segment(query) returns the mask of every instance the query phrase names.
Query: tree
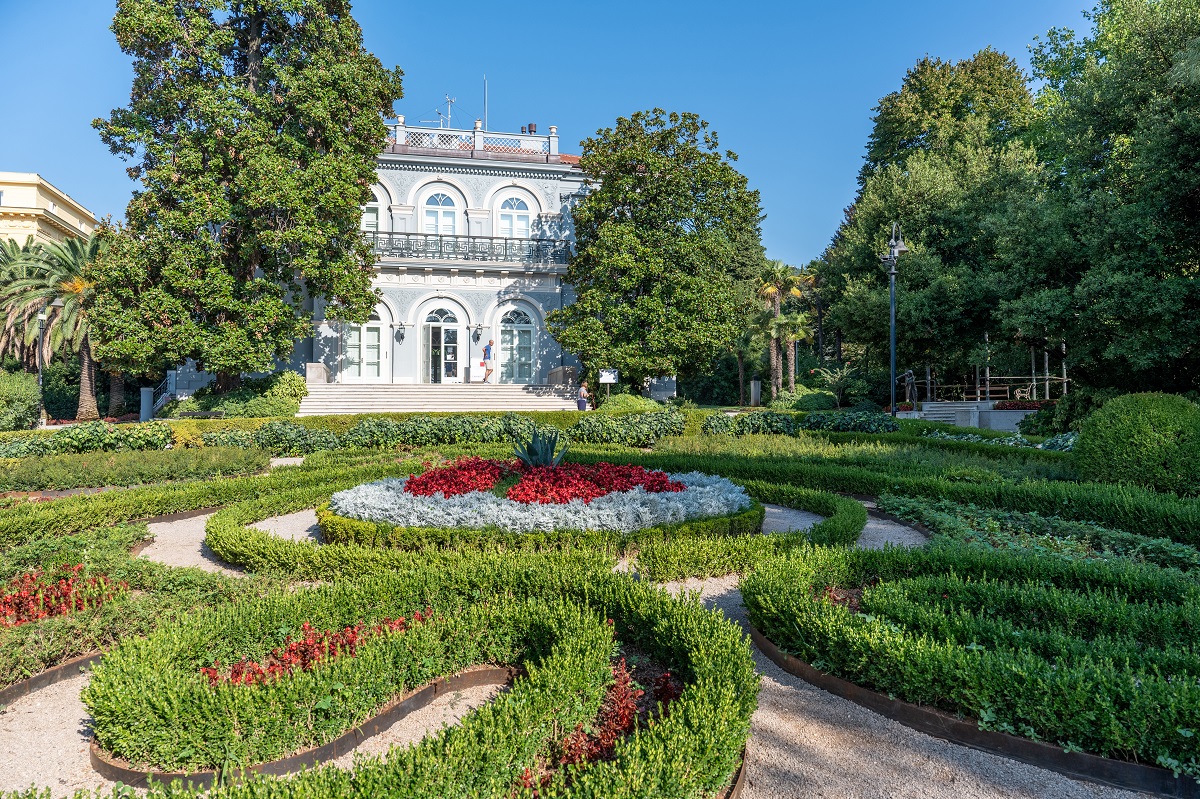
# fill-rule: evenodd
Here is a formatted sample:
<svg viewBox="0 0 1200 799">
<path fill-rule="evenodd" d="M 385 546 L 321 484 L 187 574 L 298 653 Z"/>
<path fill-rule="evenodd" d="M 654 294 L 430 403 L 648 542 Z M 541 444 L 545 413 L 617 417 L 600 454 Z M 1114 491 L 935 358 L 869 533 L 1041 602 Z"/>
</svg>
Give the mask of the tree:
<svg viewBox="0 0 1200 799">
<path fill-rule="evenodd" d="M 787 391 L 794 393 L 796 380 L 796 348 L 799 343 L 803 342 L 807 343 L 813 340 L 812 322 L 808 314 L 802 311 L 793 311 L 776 318 L 778 325 L 779 337 L 785 348 L 786 359 Z"/>
<path fill-rule="evenodd" d="M 550 330 L 564 347 L 580 356 L 586 377 L 594 377 L 599 368 L 617 368 L 632 387 L 639 391 L 647 378 L 673 374 L 686 378 L 707 367 L 717 355 L 727 351 L 740 327 L 739 283 L 761 260 L 759 196 L 733 167 L 734 153 L 719 151 L 717 137 L 697 115 L 653 110 L 618 119 L 615 127 L 603 129 L 584 142 L 580 165 L 589 178 L 588 193 L 573 211 L 577 245 L 566 275 L 577 296 L 569 306 L 548 316 Z"/>
<path fill-rule="evenodd" d="M 36 369 L 36 348 L 29 345 L 25 337 L 30 324 L 36 324 L 36 310 L 30 307 L 18 311 L 14 308 L 4 307 L 3 326 L 0 330 L 0 357 L 12 356 L 24 365 L 26 369 Z M 22 245 L 13 239 L 0 240 L 0 285 L 9 286 L 14 282 L 31 276 L 39 263 L 37 256 L 41 248 L 30 235 Z"/>
<path fill-rule="evenodd" d="M 234 386 L 241 372 L 267 370 L 292 352 L 295 340 L 310 334 L 311 300 L 327 301 L 327 317 L 365 322 L 378 299 L 371 287 L 373 253 L 359 232 L 362 205 L 369 200 L 377 156 L 388 134 L 383 120 L 401 94 L 401 70 L 387 70 L 363 47 L 361 31 L 345 0 L 120 0 L 112 28 L 123 51 L 133 57 L 135 74 L 130 104 L 93 123 L 114 154 L 136 162 L 128 172 L 142 184 L 127 207 L 126 234 L 94 271 L 97 290 L 92 314 L 98 355 L 133 372 L 151 372 L 193 357 L 201 368 L 217 373 L 219 390 Z"/>
<path fill-rule="evenodd" d="M 761 276 L 758 291 L 759 297 L 764 300 L 773 318 L 769 330 L 769 359 L 771 374 L 771 394 L 773 399 L 782 389 L 781 340 L 780 336 L 783 329 L 779 324 L 782 314 L 782 304 L 786 297 L 802 297 L 802 286 L 808 284 L 808 279 L 792 267 L 779 260 L 774 260 L 767 265 Z"/>
<path fill-rule="evenodd" d="M 103 251 L 105 240 L 103 234 L 92 234 L 87 241 L 71 238 L 62 243 L 43 244 L 32 250 L 25 267 L 25 275 L 7 283 L 0 296 L 7 317 L 24 319 L 24 336 L 26 343 L 36 342 L 39 335 L 37 314 L 46 312 L 44 361 L 53 352 L 68 347 L 79 353 L 81 366 L 80 393 L 77 415 L 78 420 L 93 420 L 98 418 L 95 385 L 95 368 L 89 314 L 86 310 L 94 289 L 87 276 L 90 266 Z M 55 301 L 61 301 L 61 307 L 54 307 Z"/>
</svg>

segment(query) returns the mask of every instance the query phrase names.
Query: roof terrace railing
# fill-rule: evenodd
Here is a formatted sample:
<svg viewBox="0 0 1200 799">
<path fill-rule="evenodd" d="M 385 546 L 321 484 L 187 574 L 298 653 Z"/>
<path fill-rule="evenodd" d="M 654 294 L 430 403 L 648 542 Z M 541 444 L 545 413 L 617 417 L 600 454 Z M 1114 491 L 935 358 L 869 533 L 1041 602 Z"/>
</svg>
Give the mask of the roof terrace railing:
<svg viewBox="0 0 1200 799">
<path fill-rule="evenodd" d="M 549 126 L 549 135 L 486 132 L 478 122 L 473 130 L 464 130 L 444 128 L 414 128 L 406 126 L 402 115 L 391 129 L 387 151 L 394 153 L 408 153 L 457 157 L 559 163 L 557 127 Z"/>
<path fill-rule="evenodd" d="M 370 232 L 365 233 L 375 252 L 383 259 L 403 259 L 506 262 L 530 264 L 567 264 L 570 253 L 570 241 L 560 239 L 526 239 L 455 235 L 440 235 L 416 233 Z"/>
</svg>

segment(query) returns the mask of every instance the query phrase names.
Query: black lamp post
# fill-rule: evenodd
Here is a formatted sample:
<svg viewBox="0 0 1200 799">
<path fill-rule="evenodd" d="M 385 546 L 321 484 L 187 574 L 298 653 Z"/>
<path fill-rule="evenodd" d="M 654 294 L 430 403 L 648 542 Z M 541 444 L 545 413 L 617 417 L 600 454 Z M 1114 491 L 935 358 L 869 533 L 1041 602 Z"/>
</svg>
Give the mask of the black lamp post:
<svg viewBox="0 0 1200 799">
<path fill-rule="evenodd" d="M 898 223 L 893 223 L 891 238 L 888 243 L 889 249 L 887 253 L 880 256 L 882 262 L 889 267 L 890 322 L 890 413 L 894 418 L 897 412 L 896 405 L 896 304 L 895 281 L 897 273 L 896 268 L 899 256 L 910 251 L 904 243 Z"/>
</svg>

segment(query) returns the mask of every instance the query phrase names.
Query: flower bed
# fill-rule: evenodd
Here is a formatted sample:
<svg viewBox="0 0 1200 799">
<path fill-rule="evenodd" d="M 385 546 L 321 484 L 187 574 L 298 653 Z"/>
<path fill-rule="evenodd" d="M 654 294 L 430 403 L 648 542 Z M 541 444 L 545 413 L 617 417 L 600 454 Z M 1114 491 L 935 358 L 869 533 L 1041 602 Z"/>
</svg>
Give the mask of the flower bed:
<svg viewBox="0 0 1200 799">
<path fill-rule="evenodd" d="M 79 576 L 84 566 L 79 564 L 74 566 L 64 566 L 53 572 L 29 572 L 13 578 L 0 591 L 0 627 L 13 627 L 98 606 L 124 593 L 128 587 L 125 583 L 113 583 L 103 574 L 84 579 Z"/>
<path fill-rule="evenodd" d="M 406 571 L 316 589 L 275 593 L 257 602 L 191 615 L 141 638 L 127 640 L 103 658 L 83 696 L 95 721 L 96 742 L 107 754 L 137 765 L 190 770 L 215 766 L 236 769 L 332 739 L 413 686 L 482 661 L 526 666 L 528 672 L 489 705 L 414 747 L 391 752 L 387 759 L 367 760 L 351 771 L 318 768 L 287 779 L 261 777 L 253 783 L 278 796 L 374 795 L 511 797 L 523 785 L 537 785 L 540 796 L 566 795 L 583 786 L 604 785 L 601 795 L 637 795 L 646 784 L 673 786 L 673 796 L 707 797 L 722 789 L 736 769 L 755 704 L 757 680 L 747 646 L 738 628 L 696 603 L 680 603 L 665 593 L 608 570 L 608 566 L 582 567 L 577 559 L 478 555 L 467 560 L 434 557 Z M 378 635 L 359 643 L 355 656 L 324 659 L 310 670 L 256 684 L 211 683 L 198 669 L 213 657 L 261 659 L 280 646 L 280 632 L 310 622 L 314 629 L 339 629 L 411 612 L 429 603 L 437 616 L 401 635 Z M 635 647 L 671 674 L 665 677 L 633 672 L 650 689 L 644 698 L 614 657 L 617 645 Z M 247 788 L 214 787 L 209 797 L 245 796 Z M 646 711 L 646 698 L 669 704 L 669 711 Z M 149 795 L 164 796 L 167 789 L 155 785 Z"/>
<path fill-rule="evenodd" d="M 333 494 L 329 507 L 339 516 L 406 527 L 493 529 L 515 532 L 566 530 L 609 530 L 628 533 L 654 526 L 732 514 L 750 507 L 752 502 L 745 490 L 726 479 L 698 473 L 670 475 L 633 465 L 620 466 L 604 463 L 525 468 L 516 465 L 472 458 L 410 478 L 389 478 Z M 505 488 L 505 478 L 515 481 Z M 504 497 L 492 491 L 500 487 Z"/>
<path fill-rule="evenodd" d="M 751 623 L 777 645 L 820 670 L 895 697 L 974 718 L 982 728 L 1039 740 L 1070 750 L 1161 766 L 1195 776 L 1200 770 L 1200 741 L 1195 726 L 1200 714 L 1200 686 L 1192 632 L 1200 623 L 1197 582 L 1177 572 L 1120 561 L 1072 561 L 1050 556 L 944 547 L 924 551 L 887 550 L 880 552 L 810 548 L 760 567 L 741 584 Z"/>
</svg>

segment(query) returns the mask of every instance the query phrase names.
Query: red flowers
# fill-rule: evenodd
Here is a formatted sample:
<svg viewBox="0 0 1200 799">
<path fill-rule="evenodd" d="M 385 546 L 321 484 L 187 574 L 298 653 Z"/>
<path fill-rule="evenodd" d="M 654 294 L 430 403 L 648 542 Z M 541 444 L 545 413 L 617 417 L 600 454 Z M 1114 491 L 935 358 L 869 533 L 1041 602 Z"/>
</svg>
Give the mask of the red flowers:
<svg viewBox="0 0 1200 799">
<path fill-rule="evenodd" d="M 406 482 L 405 491 L 427 497 L 440 491 L 447 497 L 478 491 L 489 491 L 504 477 L 516 473 L 521 475 L 519 481 L 507 493 L 507 499 L 522 503 L 563 504 L 577 498 L 587 502 L 610 493 L 627 491 L 640 487 L 651 493 L 679 492 L 685 490 L 685 485 L 671 480 L 667 474 L 659 471 L 649 471 L 639 466 L 624 466 L 607 463 L 589 464 L 568 463 L 555 467 L 526 468 L 519 465 L 485 460 L 474 457 L 459 460 L 450 465 L 429 471 Z"/>
<path fill-rule="evenodd" d="M 72 566 L 64 565 L 54 573 L 33 572 L 17 576 L 0 590 L 0 627 L 13 627 L 54 616 L 64 615 L 91 607 L 97 607 L 128 589 L 126 582 L 114 583 L 102 574 L 82 580 L 79 576 L 84 564 Z"/>
<path fill-rule="evenodd" d="M 571 463 L 553 467 L 540 467 L 528 470 L 517 484 L 508 491 L 507 498 L 524 503 L 562 504 L 577 498 L 587 502 L 610 493 L 627 491 L 640 487 L 651 493 L 679 492 L 686 489 L 682 483 L 674 482 L 663 472 L 647 470 L 639 466 L 621 466 L 605 463 L 591 465 Z"/>
<path fill-rule="evenodd" d="M 214 662 L 212 668 L 201 668 L 200 673 L 208 679 L 211 686 L 222 682 L 247 685 L 259 684 L 299 671 L 309 671 L 321 662 L 341 656 L 355 657 L 357 647 L 363 640 L 380 635 L 405 631 L 411 627 L 433 619 L 433 609 L 427 608 L 425 612 L 416 611 L 410 621 L 404 618 L 386 619 L 368 629 L 361 624 L 345 628 L 339 632 L 327 630 L 319 633 L 306 621 L 302 626 L 302 637 L 294 640 L 289 634 L 283 646 L 274 648 L 263 663 L 244 659 L 232 665 L 227 673 L 221 671 L 219 662 Z"/>
<path fill-rule="evenodd" d="M 501 476 L 507 469 L 506 465 L 476 457 L 468 457 L 456 461 L 450 465 L 430 470 L 419 476 L 410 477 L 406 482 L 404 490 L 408 493 L 421 496 L 430 496 L 441 491 L 444 497 L 449 497 L 469 493 L 475 491 L 488 491 L 497 483 Z"/>
</svg>

